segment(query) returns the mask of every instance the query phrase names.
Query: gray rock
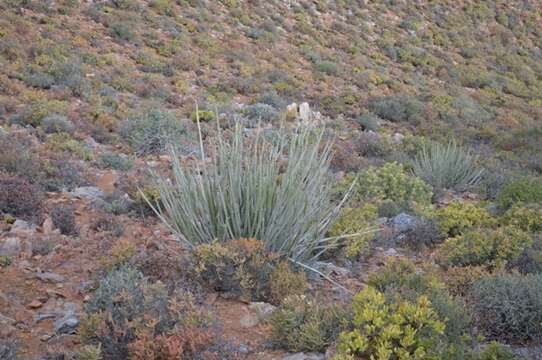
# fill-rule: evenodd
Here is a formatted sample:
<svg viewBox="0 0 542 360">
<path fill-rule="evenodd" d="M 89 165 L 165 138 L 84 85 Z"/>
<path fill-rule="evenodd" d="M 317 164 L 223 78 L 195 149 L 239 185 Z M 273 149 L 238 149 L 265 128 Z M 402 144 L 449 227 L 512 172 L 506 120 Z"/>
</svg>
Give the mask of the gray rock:
<svg viewBox="0 0 542 360">
<path fill-rule="evenodd" d="M 79 319 L 76 315 L 72 313 L 68 313 L 63 317 L 55 321 L 54 325 L 55 333 L 60 335 L 61 334 L 70 334 L 74 333 L 79 325 Z"/>
<path fill-rule="evenodd" d="M 66 280 L 65 279 L 62 275 L 61 275 L 51 272 L 45 272 L 41 273 L 38 273 L 36 276 L 41 280 L 45 282 L 56 283 L 60 283 Z"/>
<path fill-rule="evenodd" d="M 389 257 L 398 256 L 399 254 L 396 249 L 392 248 L 390 248 L 383 253 L 384 255 Z"/>
<path fill-rule="evenodd" d="M 12 225 L 10 231 L 18 231 L 22 230 L 25 231 L 29 230 L 33 230 L 34 228 L 32 225 L 27 222 L 23 220 L 17 219 Z"/>
<path fill-rule="evenodd" d="M 11 238 L 7 238 L 4 242 L 0 244 L 0 256 L 13 256 L 17 255 L 21 252 L 23 247 L 22 246 L 20 238 L 12 237 Z"/>
<path fill-rule="evenodd" d="M 302 352 L 301 353 L 297 353 L 288 355 L 282 358 L 282 360 L 322 360 L 326 359 L 324 354 L 314 353 L 308 353 L 306 354 Z"/>
<path fill-rule="evenodd" d="M 260 320 L 256 314 L 252 313 L 248 313 L 243 316 L 240 320 L 240 325 L 245 328 L 248 328 L 256 326 L 260 321 Z"/>
<path fill-rule="evenodd" d="M 84 186 L 86 187 L 81 187 L 74 189 L 71 193 L 70 191 L 70 196 L 76 198 L 94 200 L 100 199 L 104 197 L 105 195 L 103 191 L 100 188 L 92 186 Z"/>
<path fill-rule="evenodd" d="M 419 220 L 417 217 L 409 215 L 405 213 L 400 213 L 391 220 L 392 225 L 395 231 L 399 232 L 400 233 L 405 233 L 413 230 L 417 224 Z"/>
<path fill-rule="evenodd" d="M 273 313 L 276 309 L 276 307 L 268 303 L 262 302 L 251 302 L 249 306 L 249 309 L 255 312 L 260 319 L 264 319 L 266 318 Z"/>
</svg>

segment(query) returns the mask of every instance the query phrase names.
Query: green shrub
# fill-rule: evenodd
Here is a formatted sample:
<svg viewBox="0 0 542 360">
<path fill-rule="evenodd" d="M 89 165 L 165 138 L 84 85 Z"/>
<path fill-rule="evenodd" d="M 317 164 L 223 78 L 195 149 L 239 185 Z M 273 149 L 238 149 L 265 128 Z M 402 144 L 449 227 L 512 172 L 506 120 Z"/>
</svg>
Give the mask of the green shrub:
<svg viewBox="0 0 542 360">
<path fill-rule="evenodd" d="M 518 227 L 523 230 L 528 232 L 537 233 L 542 232 L 542 204 L 532 204 L 524 206 L 516 204 L 511 207 L 503 216 L 503 219 L 506 224 Z"/>
<path fill-rule="evenodd" d="M 360 195 L 366 199 L 383 200 L 391 200 L 397 202 L 415 202 L 421 204 L 430 204 L 432 195 L 431 187 L 418 178 L 407 174 L 402 165 L 395 163 L 388 163 L 379 168 L 370 167 L 360 175 L 356 189 Z"/>
<path fill-rule="evenodd" d="M 289 295 L 302 295 L 306 288 L 304 273 L 294 273 L 288 264 L 284 262 L 275 254 L 268 253 L 264 248 L 263 242 L 255 239 L 237 239 L 223 245 L 219 243 L 203 244 L 196 247 L 193 252 L 193 267 L 196 278 L 209 286 L 214 290 L 227 293 L 232 296 L 239 297 L 247 301 L 270 301 L 277 304 Z"/>
<path fill-rule="evenodd" d="M 471 296 L 474 310 L 478 324 L 489 338 L 515 342 L 528 341 L 534 341 L 538 343 L 542 340 L 542 274 L 524 275 L 502 275 L 481 279 L 474 284 Z"/>
<path fill-rule="evenodd" d="M 338 344 L 338 355 L 334 357 L 335 360 L 352 359 L 356 357 L 387 359 L 393 360 L 406 359 L 437 359 L 439 354 L 441 339 L 445 329 L 445 323 L 440 321 L 429 300 L 424 296 L 419 297 L 414 304 L 406 301 L 398 303 L 388 303 L 384 295 L 373 288 L 368 287 L 353 298 L 353 330 L 340 333 Z"/>
<path fill-rule="evenodd" d="M 325 306 L 321 304 L 315 299 L 310 299 L 304 296 L 293 296 L 286 299 L 278 310 L 273 313 L 270 318 L 270 322 L 272 327 L 272 338 L 274 343 L 292 352 L 298 352 L 302 351 L 311 352 L 324 352 L 336 339 L 338 335 L 344 327 L 344 321 L 347 316 L 345 311 L 340 307 L 336 305 L 331 305 Z"/>
<path fill-rule="evenodd" d="M 248 119 L 250 121 L 248 125 L 256 127 L 260 121 L 263 123 L 269 123 L 275 121 L 279 119 L 279 112 L 272 106 L 267 104 L 257 103 L 248 106 L 243 109 L 243 113 Z"/>
<path fill-rule="evenodd" d="M 230 141 L 221 137 L 210 163 L 215 165 L 201 168 L 189 168 L 180 163 L 176 154 L 172 153 L 174 176 L 173 186 L 167 179 L 159 178 L 157 182 L 163 206 L 156 209 L 159 216 L 183 242 L 190 246 L 210 243 L 215 240 L 222 242 L 242 238 L 255 238 L 263 241 L 267 250 L 300 262 L 312 262 L 330 246 L 324 236 L 336 215 L 336 206 L 331 203 L 331 180 L 327 174 L 330 158 L 330 146 L 328 142 L 320 152 L 320 146 L 323 134 L 314 132 L 307 128 L 302 128 L 288 138 L 280 133 L 271 143 L 259 136 L 251 142 L 243 136 L 241 127 L 237 125 Z M 284 152 L 288 152 L 288 158 L 284 161 Z"/>
<path fill-rule="evenodd" d="M 75 155 L 79 158 L 87 161 L 92 159 L 92 152 L 85 147 L 82 143 L 72 138 L 69 134 L 63 132 L 61 133 L 55 133 L 48 136 L 45 146 L 48 150 L 55 152 L 63 152 Z"/>
<path fill-rule="evenodd" d="M 70 206 L 59 205 L 54 208 L 51 213 L 51 217 L 52 221 L 56 228 L 58 228 L 62 234 L 67 235 L 77 235 L 78 231 L 75 220 L 74 208 Z"/>
<path fill-rule="evenodd" d="M 463 351 L 463 337 L 468 331 L 470 326 L 471 320 L 469 311 L 465 309 L 464 303 L 460 299 L 456 299 L 447 292 L 445 284 L 435 276 L 433 269 L 417 269 L 413 263 L 407 260 L 398 259 L 388 263 L 385 268 L 375 272 L 369 276 L 368 284 L 377 290 L 384 293 L 389 300 L 398 301 L 407 301 L 414 302 L 421 296 L 426 296 L 432 304 L 440 319 L 446 322 L 446 328 L 444 333 L 449 343 L 455 347 L 456 351 Z"/>
<path fill-rule="evenodd" d="M 9 214 L 15 217 L 36 222 L 37 224 L 41 221 L 43 213 L 43 194 L 40 189 L 36 186 L 23 179 L 18 177 L 0 173 L 0 214 Z"/>
<path fill-rule="evenodd" d="M 99 166 L 104 169 L 112 169 L 122 171 L 127 171 L 131 170 L 133 164 L 132 163 L 131 159 L 128 158 L 115 153 L 106 153 L 100 155 L 99 160 Z"/>
<path fill-rule="evenodd" d="M 366 233 L 351 237 L 346 238 L 338 241 L 339 246 L 343 247 L 345 254 L 349 257 L 357 257 L 366 251 L 370 242 L 374 236 L 374 233 L 369 232 L 372 221 L 376 220 L 377 216 L 377 208 L 372 204 L 367 204 L 360 208 L 343 208 L 340 213 L 339 217 L 334 222 L 329 231 L 329 236 L 336 237 L 366 232 Z"/>
<path fill-rule="evenodd" d="M 378 130 L 378 117 L 373 114 L 369 113 L 365 113 L 356 117 L 354 120 L 357 123 L 361 126 L 363 130 L 374 131 Z"/>
<path fill-rule="evenodd" d="M 134 31 L 133 33 L 134 26 L 131 22 L 125 21 L 118 21 L 111 23 L 109 27 L 109 31 L 112 36 L 118 40 L 129 41 L 133 40 L 134 36 Z"/>
<path fill-rule="evenodd" d="M 478 229 L 469 231 L 461 235 L 448 239 L 439 247 L 437 255 L 440 263 L 446 266 L 487 266 L 489 269 L 502 268 L 508 263 L 517 259 L 522 255 L 522 253 L 532 245 L 533 241 L 532 237 L 527 233 L 515 227 L 509 226 L 496 229 Z"/>
<path fill-rule="evenodd" d="M 64 116 L 54 114 L 47 116 L 41 120 L 41 126 L 45 132 L 48 134 L 65 132 L 66 133 L 73 133 L 73 124 Z"/>
<path fill-rule="evenodd" d="M 492 342 L 484 347 L 482 351 L 478 354 L 474 353 L 467 357 L 467 360 L 521 360 L 521 358 L 517 357 L 514 353 L 499 343 L 497 342 Z"/>
<path fill-rule="evenodd" d="M 8 133 L 4 134 L 0 132 L 0 149 L 2 150 L 0 154 L 0 172 L 5 172 L 25 179 L 32 183 L 35 183 L 39 181 L 41 177 L 41 168 L 39 160 L 31 150 L 33 150 L 28 139 L 20 139 Z"/>
<path fill-rule="evenodd" d="M 504 186 L 498 195 L 496 201 L 500 209 L 505 210 L 517 203 L 535 203 L 542 204 L 542 178 L 523 178 L 513 181 L 512 181 Z"/>
<path fill-rule="evenodd" d="M 196 305 L 194 297 L 191 293 L 179 290 L 170 294 L 161 282 L 152 283 L 138 271 L 123 267 L 111 272 L 101 280 L 99 286 L 85 307 L 86 313 L 81 320 L 79 333 L 85 344 L 99 346 L 104 360 L 123 359 L 193 359 L 195 355 L 215 348 L 217 352 L 223 350 L 216 346 L 218 338 L 211 330 L 212 323 L 208 314 Z M 228 353 L 223 353 L 224 358 L 229 359 Z"/>
<path fill-rule="evenodd" d="M 369 110 L 384 119 L 394 122 L 406 122 L 415 124 L 419 123 L 423 120 L 424 104 L 415 98 L 405 95 L 389 95 L 391 96 L 373 98 L 369 100 Z"/>
<path fill-rule="evenodd" d="M 444 236 L 456 236 L 461 234 L 471 228 L 479 226 L 490 226 L 494 225 L 496 221 L 486 210 L 471 203 L 454 201 L 447 206 L 439 209 L 436 211 L 436 218 L 438 221 L 440 230 Z"/>
<path fill-rule="evenodd" d="M 469 151 L 464 149 L 456 143 L 452 141 L 445 145 L 438 143 L 434 143 L 429 146 L 424 146 L 413 162 L 413 166 L 414 174 L 433 186 L 436 189 L 450 189 L 463 190 L 475 186 L 481 179 L 483 174 L 483 170 L 478 168 L 477 164 L 478 158 Z"/>
<path fill-rule="evenodd" d="M 0 268 L 3 268 L 8 266 L 11 265 L 12 261 L 10 257 L 8 256 L 0 256 Z"/>
<path fill-rule="evenodd" d="M 138 155 L 148 155 L 164 153 L 167 149 L 168 145 L 178 143 L 180 139 L 186 139 L 187 135 L 187 131 L 184 124 L 171 112 L 165 112 L 153 109 L 140 116 L 131 118 L 122 122 L 119 131 L 122 138 L 124 138 Z"/>
</svg>

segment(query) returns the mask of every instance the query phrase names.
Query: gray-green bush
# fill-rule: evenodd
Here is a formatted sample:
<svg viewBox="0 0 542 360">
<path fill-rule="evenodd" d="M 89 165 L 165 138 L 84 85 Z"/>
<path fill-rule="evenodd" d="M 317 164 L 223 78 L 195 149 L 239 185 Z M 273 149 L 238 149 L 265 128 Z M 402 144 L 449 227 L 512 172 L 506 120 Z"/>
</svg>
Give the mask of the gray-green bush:
<svg viewBox="0 0 542 360">
<path fill-rule="evenodd" d="M 229 142 L 224 135 L 219 134 L 216 149 L 211 157 L 212 166 L 188 167 L 181 164 L 176 153 L 172 149 L 173 167 L 173 185 L 168 180 L 158 177 L 157 184 L 162 202 L 156 210 L 157 214 L 180 239 L 190 247 L 200 244 L 243 238 L 253 238 L 264 241 L 266 249 L 288 257 L 296 261 L 310 263 L 330 247 L 330 241 L 324 236 L 338 209 L 331 201 L 331 180 L 327 172 L 330 160 L 330 142 L 325 143 L 321 150 L 323 132 L 302 128 L 288 136 L 284 132 L 267 142 L 259 133 L 253 140 L 246 139 L 238 123 Z"/>
<path fill-rule="evenodd" d="M 464 190 L 477 184 L 482 178 L 484 170 L 478 167 L 477 162 L 477 156 L 456 143 L 452 141 L 446 144 L 434 143 L 423 147 L 413 161 L 413 170 L 416 176 L 420 177 L 436 189 L 449 189 Z"/>
<path fill-rule="evenodd" d="M 532 341 L 539 343 L 542 341 L 542 274 L 535 274 L 523 276 L 506 274 L 482 279 L 474 283 L 471 296 L 475 316 L 478 323 L 488 337 L 515 342 Z"/>
<path fill-rule="evenodd" d="M 187 131 L 183 123 L 172 112 L 165 112 L 153 109 L 140 116 L 134 117 L 126 120 L 121 124 L 120 133 L 123 138 L 129 143 L 138 155 L 146 155 L 157 154 L 165 152 L 168 144 L 172 142 L 179 142 L 179 139 L 187 136 Z"/>
</svg>

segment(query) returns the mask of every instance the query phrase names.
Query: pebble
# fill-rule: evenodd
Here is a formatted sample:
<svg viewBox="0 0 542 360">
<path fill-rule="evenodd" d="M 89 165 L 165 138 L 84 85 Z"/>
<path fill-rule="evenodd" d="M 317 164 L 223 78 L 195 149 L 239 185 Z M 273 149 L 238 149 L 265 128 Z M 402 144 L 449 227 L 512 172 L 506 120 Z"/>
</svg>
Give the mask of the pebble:
<svg viewBox="0 0 542 360">
<path fill-rule="evenodd" d="M 41 280 L 46 282 L 55 283 L 59 283 L 64 281 L 65 279 L 63 276 L 52 272 L 44 272 L 42 273 L 38 273 L 36 276 Z"/>
</svg>

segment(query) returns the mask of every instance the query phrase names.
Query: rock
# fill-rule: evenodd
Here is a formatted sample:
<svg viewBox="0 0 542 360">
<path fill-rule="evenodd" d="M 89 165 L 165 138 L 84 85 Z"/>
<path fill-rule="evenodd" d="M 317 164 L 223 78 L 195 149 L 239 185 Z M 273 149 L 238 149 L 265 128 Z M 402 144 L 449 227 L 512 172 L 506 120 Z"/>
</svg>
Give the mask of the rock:
<svg viewBox="0 0 542 360">
<path fill-rule="evenodd" d="M 42 225 L 42 229 L 44 234 L 50 234 L 52 233 L 54 229 L 54 225 L 52 219 L 49 217 L 47 217 L 43 223 Z"/>
<path fill-rule="evenodd" d="M 419 221 L 417 217 L 409 215 L 405 213 L 400 213 L 391 220 L 394 230 L 400 233 L 405 233 L 413 230 L 418 222 Z"/>
<path fill-rule="evenodd" d="M 309 122 L 311 118 L 311 112 L 309 104 L 306 102 L 304 102 L 299 105 L 299 117 L 302 122 Z"/>
<path fill-rule="evenodd" d="M 40 301 L 36 299 L 37 300 L 33 300 L 29 305 L 28 303 L 28 307 L 32 309 L 36 309 L 42 307 L 43 305 L 44 304 Z"/>
<path fill-rule="evenodd" d="M 282 360 L 325 360 L 325 356 L 324 354 L 314 353 L 307 353 L 307 354 L 300 352 L 302 353 L 297 353 L 288 355 L 282 358 Z"/>
<path fill-rule="evenodd" d="M 20 238 L 12 237 L 11 238 L 7 238 L 0 246 L 0 256 L 14 256 L 19 254 L 22 250 L 22 246 Z"/>
<path fill-rule="evenodd" d="M 395 133 L 392 137 L 393 142 L 396 144 L 400 144 L 402 143 L 405 136 L 403 134 L 399 133 Z"/>
<path fill-rule="evenodd" d="M 247 345 L 243 343 L 242 342 L 239 346 L 239 350 L 238 348 L 239 353 L 244 354 L 248 354 L 250 351 L 250 347 Z"/>
<path fill-rule="evenodd" d="M 33 230 L 33 226 L 31 225 L 27 222 L 23 220 L 18 219 L 12 224 L 11 231 L 24 231 Z"/>
<path fill-rule="evenodd" d="M 391 257 L 398 256 L 399 254 L 396 249 L 392 248 L 390 248 L 384 252 L 383 255 L 386 256 Z"/>
<path fill-rule="evenodd" d="M 55 333 L 58 334 L 71 334 L 75 333 L 77 328 L 79 325 L 79 318 L 77 314 L 79 307 L 76 303 L 65 303 L 63 312 L 61 313 L 62 317 L 55 321 L 54 325 Z"/>
<path fill-rule="evenodd" d="M 333 274 L 338 276 L 345 277 L 349 275 L 350 274 L 350 270 L 346 268 L 338 266 L 332 263 L 321 263 L 322 266 L 323 264 L 323 269 L 325 273 L 329 274 Z"/>
<path fill-rule="evenodd" d="M 44 272 L 42 273 L 38 273 L 36 276 L 41 280 L 45 282 L 56 283 L 60 283 L 65 281 L 65 278 L 61 275 L 51 272 Z"/>
<path fill-rule="evenodd" d="M 55 321 L 54 325 L 55 333 L 60 334 L 71 334 L 75 333 L 77 328 L 79 325 L 79 321 L 78 317 L 74 314 L 67 314 L 67 315 L 56 321 Z"/>
<path fill-rule="evenodd" d="M 249 314 L 245 314 L 240 320 L 240 325 L 245 328 L 249 328 L 258 325 L 258 324 L 260 320 L 256 314 L 252 313 L 247 313 Z"/>
<path fill-rule="evenodd" d="M 265 319 L 270 315 L 276 310 L 276 307 L 268 303 L 262 302 L 251 302 L 249 306 L 249 310 L 255 311 L 260 320 Z"/>
<path fill-rule="evenodd" d="M 100 199 L 104 197 L 105 195 L 103 191 L 99 188 L 94 186 L 84 186 L 86 187 L 81 187 L 77 188 L 68 194 L 73 197 L 76 198 L 94 200 Z"/>
</svg>

